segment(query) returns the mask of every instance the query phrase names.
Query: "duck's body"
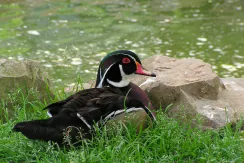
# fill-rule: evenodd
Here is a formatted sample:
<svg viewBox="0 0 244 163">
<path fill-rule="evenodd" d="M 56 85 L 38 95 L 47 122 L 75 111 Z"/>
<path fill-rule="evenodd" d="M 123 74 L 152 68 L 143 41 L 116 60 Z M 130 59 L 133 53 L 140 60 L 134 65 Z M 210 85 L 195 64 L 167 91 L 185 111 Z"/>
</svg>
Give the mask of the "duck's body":
<svg viewBox="0 0 244 163">
<path fill-rule="evenodd" d="M 127 109 L 127 113 L 134 110 L 141 110 L 146 109 L 142 103 L 135 99 L 129 96 L 125 99 L 125 95 L 120 89 L 116 88 L 105 87 L 103 88 L 94 88 L 81 91 L 73 95 L 62 101 L 47 106 L 47 108 L 52 115 L 52 117 L 48 119 L 44 120 L 40 120 L 24 122 L 19 123 L 14 127 L 15 131 L 19 131 L 27 137 L 31 139 L 38 139 L 42 140 L 47 141 L 51 140 L 55 142 L 62 143 L 64 135 L 63 136 L 64 131 L 68 129 L 69 133 L 67 133 L 74 141 L 78 135 L 78 132 L 82 133 L 82 138 L 90 138 L 94 123 L 99 123 L 103 125 L 109 120 L 123 112 L 123 110 Z M 120 109 L 122 112 L 119 112 Z"/>
<path fill-rule="evenodd" d="M 71 137 L 71 140 L 75 141 L 84 138 L 91 138 L 94 124 L 101 126 L 111 119 L 126 112 L 143 111 L 153 120 L 155 120 L 154 116 L 148 108 L 152 109 L 152 106 L 146 94 L 136 85 L 125 80 L 127 73 L 125 68 L 128 68 L 130 62 L 135 62 L 138 70 L 137 60 L 140 60 L 133 55 L 131 58 L 122 56 L 122 63 L 119 63 L 117 67 L 114 66 L 119 62 L 112 62 L 111 57 L 115 56 L 110 54 L 104 62 L 108 61 L 111 62 L 107 67 L 102 69 L 101 63 L 98 72 L 99 74 L 97 80 L 96 88 L 87 89 L 78 92 L 64 100 L 52 104 L 46 107 L 46 108 L 51 116 L 52 117 L 44 120 L 38 120 L 23 122 L 21 122 L 15 125 L 13 130 L 21 133 L 31 139 L 37 139 L 46 141 L 50 140 L 61 144 L 65 135 Z M 117 53 L 127 56 L 131 54 L 123 54 L 129 51 L 117 51 Z M 114 73 L 118 73 L 114 76 L 110 76 Z M 137 73 L 142 73 L 141 69 Z M 133 70 L 134 74 L 137 70 Z M 154 77 L 154 74 L 150 75 Z"/>
</svg>

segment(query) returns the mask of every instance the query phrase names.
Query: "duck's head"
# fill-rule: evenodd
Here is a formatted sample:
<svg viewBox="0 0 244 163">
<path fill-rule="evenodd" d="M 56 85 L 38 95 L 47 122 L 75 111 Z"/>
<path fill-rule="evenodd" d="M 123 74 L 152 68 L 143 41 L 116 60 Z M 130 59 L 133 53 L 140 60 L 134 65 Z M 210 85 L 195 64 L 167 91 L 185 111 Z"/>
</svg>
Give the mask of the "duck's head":
<svg viewBox="0 0 244 163">
<path fill-rule="evenodd" d="M 128 85 L 129 85 L 130 81 L 128 77 L 131 75 L 136 74 L 147 76 L 157 77 L 154 73 L 149 72 L 143 68 L 140 60 L 138 56 L 134 53 L 130 51 L 126 50 L 119 50 L 111 53 L 104 57 L 100 63 L 97 75 L 96 86 L 96 87 L 100 88 L 105 86 L 124 87 Z"/>
</svg>

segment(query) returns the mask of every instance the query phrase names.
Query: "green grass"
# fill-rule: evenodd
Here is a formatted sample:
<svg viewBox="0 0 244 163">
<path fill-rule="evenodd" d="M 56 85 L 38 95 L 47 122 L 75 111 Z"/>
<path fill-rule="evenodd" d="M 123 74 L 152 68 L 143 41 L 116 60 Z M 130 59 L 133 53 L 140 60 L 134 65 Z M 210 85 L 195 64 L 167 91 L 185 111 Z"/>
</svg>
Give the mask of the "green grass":
<svg viewBox="0 0 244 163">
<path fill-rule="evenodd" d="M 211 130 L 203 131 L 196 128 L 191 128 L 189 124 L 181 123 L 167 116 L 162 112 L 158 112 L 156 124 L 152 127 L 145 130 L 136 135 L 132 126 L 126 127 L 118 126 L 112 134 L 107 134 L 106 127 L 97 132 L 97 136 L 92 140 L 88 140 L 78 147 L 71 146 L 68 148 L 60 147 L 56 144 L 30 140 L 18 133 L 14 133 L 10 130 L 17 122 L 34 119 L 47 118 L 46 111 L 41 110 L 46 104 L 37 100 L 29 101 L 23 96 L 20 96 L 11 98 L 18 101 L 18 105 L 15 105 L 14 118 L 7 118 L 5 123 L 1 122 L 0 127 L 0 163 L 9 162 L 46 162 L 51 163 L 67 162 L 71 163 L 90 162 L 104 162 L 108 163 L 125 162 L 178 162 L 240 162 L 244 162 L 243 142 L 241 139 L 241 132 L 236 131 L 232 131 L 230 127 L 223 128 L 221 135 L 216 131 Z M 63 92 L 56 93 L 57 99 L 63 98 L 67 95 Z"/>
</svg>

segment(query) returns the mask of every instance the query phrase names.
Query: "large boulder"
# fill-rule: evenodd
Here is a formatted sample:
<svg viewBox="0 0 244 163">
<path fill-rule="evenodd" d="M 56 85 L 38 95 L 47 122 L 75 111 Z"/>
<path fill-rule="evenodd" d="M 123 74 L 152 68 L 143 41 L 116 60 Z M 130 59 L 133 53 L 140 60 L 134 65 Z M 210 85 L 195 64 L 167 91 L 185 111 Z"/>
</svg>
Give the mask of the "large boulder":
<svg viewBox="0 0 244 163">
<path fill-rule="evenodd" d="M 186 58 L 188 59 L 176 59 L 160 55 L 156 55 L 141 61 L 143 62 L 143 66 L 151 70 L 157 74 L 157 78 L 152 78 L 137 76 L 133 76 L 133 82 L 141 87 L 149 96 L 155 108 L 161 108 L 165 109 L 167 106 L 172 105 L 167 111 L 170 116 L 190 121 L 193 125 L 194 124 L 201 119 L 204 128 L 218 128 L 223 126 L 230 121 L 234 121 L 244 115 L 244 80 L 232 79 L 220 79 L 212 70 L 210 65 L 198 59 Z"/>
<path fill-rule="evenodd" d="M 5 102 L 1 104 L 0 111 L 0 122 L 4 117 L 4 111 L 8 111 L 8 114 L 11 116 L 13 112 L 13 108 L 21 108 L 20 104 L 27 98 L 29 100 L 37 99 L 42 101 L 45 100 L 50 99 L 50 92 L 48 91 L 49 81 L 47 74 L 41 67 L 37 61 L 27 60 L 29 61 L 16 61 L 12 60 L 0 59 L 0 99 Z"/>
</svg>

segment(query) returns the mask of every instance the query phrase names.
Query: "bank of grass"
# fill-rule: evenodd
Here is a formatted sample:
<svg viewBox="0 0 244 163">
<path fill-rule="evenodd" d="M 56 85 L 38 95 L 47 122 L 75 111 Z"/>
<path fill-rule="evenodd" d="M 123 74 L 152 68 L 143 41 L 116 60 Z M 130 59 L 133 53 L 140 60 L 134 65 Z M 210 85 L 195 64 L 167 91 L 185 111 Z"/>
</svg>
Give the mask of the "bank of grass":
<svg viewBox="0 0 244 163">
<path fill-rule="evenodd" d="M 57 163 L 62 162 L 66 163 L 95 162 L 104 162 L 108 163 L 123 162 L 178 162 L 244 162 L 243 142 L 241 139 L 241 132 L 232 130 L 229 126 L 225 127 L 220 134 L 219 131 L 207 130 L 209 131 L 202 131 L 197 128 L 191 128 L 188 124 L 180 123 L 175 120 L 168 117 L 162 112 L 159 111 L 157 115 L 157 121 L 154 127 L 149 128 L 139 134 L 135 134 L 135 130 L 131 127 L 121 129 L 120 125 L 116 130 L 117 132 L 113 135 L 108 135 L 106 129 L 102 129 L 93 140 L 88 140 L 78 147 L 69 146 L 69 148 L 59 147 L 58 145 L 50 143 L 30 140 L 18 133 L 12 133 L 12 128 L 17 122 L 35 119 L 47 118 L 46 112 L 41 109 L 48 104 L 36 100 L 28 101 L 25 96 L 20 96 L 17 92 L 16 97 L 10 97 L 19 102 L 15 107 L 14 118 L 7 118 L 5 123 L 1 122 L 0 127 L 0 163 L 9 162 L 38 162 Z M 68 96 L 63 92 L 56 93 L 56 100 Z"/>
</svg>

